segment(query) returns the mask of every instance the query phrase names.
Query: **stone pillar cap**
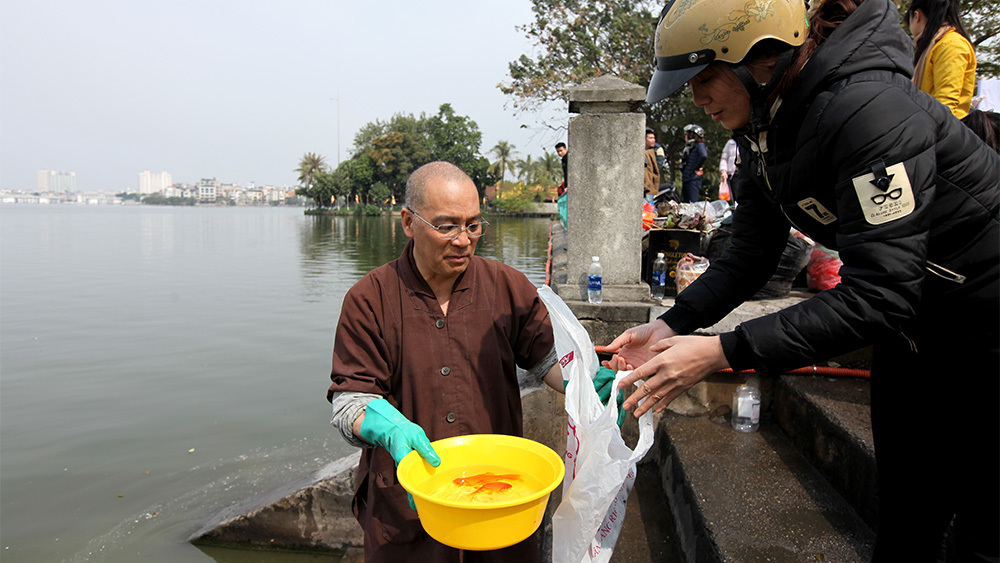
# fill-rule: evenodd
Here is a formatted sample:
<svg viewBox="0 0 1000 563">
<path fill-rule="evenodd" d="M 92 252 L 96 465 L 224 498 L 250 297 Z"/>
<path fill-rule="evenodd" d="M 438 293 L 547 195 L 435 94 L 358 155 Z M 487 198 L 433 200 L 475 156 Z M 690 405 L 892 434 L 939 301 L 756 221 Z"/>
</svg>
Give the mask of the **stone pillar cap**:
<svg viewBox="0 0 1000 563">
<path fill-rule="evenodd" d="M 611 75 L 603 75 L 568 89 L 569 99 L 569 111 L 573 113 L 587 113 L 609 111 L 599 106 L 604 105 L 615 106 L 614 111 L 620 111 L 624 107 L 628 111 L 634 111 L 645 101 L 646 91 L 642 86 L 628 82 L 618 77 Z"/>
</svg>

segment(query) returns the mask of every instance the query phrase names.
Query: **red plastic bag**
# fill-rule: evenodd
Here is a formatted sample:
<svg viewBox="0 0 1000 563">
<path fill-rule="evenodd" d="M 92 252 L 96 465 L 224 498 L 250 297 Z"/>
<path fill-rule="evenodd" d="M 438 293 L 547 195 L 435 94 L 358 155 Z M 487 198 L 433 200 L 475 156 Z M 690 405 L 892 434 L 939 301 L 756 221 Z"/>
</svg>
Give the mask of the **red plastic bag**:
<svg viewBox="0 0 1000 563">
<path fill-rule="evenodd" d="M 836 252 L 817 247 L 813 249 L 807 268 L 807 282 L 809 290 L 814 291 L 820 291 L 831 289 L 840 283 L 841 279 L 839 273 L 842 263 L 839 256 Z"/>
<path fill-rule="evenodd" d="M 653 226 L 655 217 L 657 216 L 657 211 L 655 207 L 648 202 L 644 202 L 643 209 L 643 228 L 648 231 Z"/>
</svg>

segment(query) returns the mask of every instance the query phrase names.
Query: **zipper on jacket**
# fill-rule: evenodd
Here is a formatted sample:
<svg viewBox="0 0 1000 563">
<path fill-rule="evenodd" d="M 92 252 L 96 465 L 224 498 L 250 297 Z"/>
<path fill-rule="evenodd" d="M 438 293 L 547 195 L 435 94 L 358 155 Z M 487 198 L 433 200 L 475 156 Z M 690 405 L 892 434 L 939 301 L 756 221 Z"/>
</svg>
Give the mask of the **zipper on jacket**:
<svg viewBox="0 0 1000 563">
<path fill-rule="evenodd" d="M 752 150 L 756 156 L 759 164 L 757 174 L 763 176 L 765 186 L 774 197 L 775 193 L 769 181 L 767 174 L 764 156 L 760 146 L 764 146 L 766 150 L 766 145 L 759 145 L 748 134 L 744 135 L 748 141 Z M 795 222 L 784 208 L 782 204 L 775 199 L 775 203 L 779 209 L 793 227 L 804 234 L 805 233 Z M 760 139 L 762 143 L 766 143 L 766 132 L 760 133 Z"/>
<path fill-rule="evenodd" d="M 908 336 L 902 332 L 898 332 L 899 336 L 906 342 L 911 352 L 915 354 L 918 353 L 918 347 L 915 341 Z"/>
<path fill-rule="evenodd" d="M 772 195 L 775 193 L 770 183 L 767 173 L 765 159 L 763 154 L 766 149 L 766 137 L 766 132 L 760 134 L 761 138 L 761 144 L 753 140 L 749 134 L 745 135 L 745 136 L 749 143 L 752 150 L 756 156 L 759 166 L 756 174 L 763 177 L 764 183 L 767 188 Z"/>
<path fill-rule="evenodd" d="M 758 175 L 763 175 L 764 183 L 773 196 L 775 192 L 769 181 L 766 168 L 764 154 L 767 150 L 767 139 L 768 129 L 757 133 L 757 139 L 755 140 L 751 137 L 752 131 L 743 135 L 749 142 L 752 150 L 757 156 L 760 167 L 758 171 Z M 769 124 L 773 124 L 775 116 L 783 101 L 782 97 L 778 96 L 769 109 Z"/>
<path fill-rule="evenodd" d="M 960 284 L 964 283 L 967 280 L 965 276 L 950 270 L 928 260 L 926 268 L 929 272 L 945 280 Z"/>
</svg>

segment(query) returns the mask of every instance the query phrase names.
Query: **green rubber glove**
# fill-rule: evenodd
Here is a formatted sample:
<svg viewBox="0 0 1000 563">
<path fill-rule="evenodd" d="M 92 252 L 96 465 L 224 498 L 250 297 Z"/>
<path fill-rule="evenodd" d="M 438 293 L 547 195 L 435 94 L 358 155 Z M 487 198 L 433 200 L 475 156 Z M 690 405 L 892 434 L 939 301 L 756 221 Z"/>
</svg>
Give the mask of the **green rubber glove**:
<svg viewBox="0 0 1000 563">
<path fill-rule="evenodd" d="M 365 410 L 365 415 L 360 428 L 360 437 L 370 443 L 386 448 L 398 466 L 399 462 L 409 453 L 414 450 L 429 463 L 436 468 L 440 463 L 440 459 L 432 447 L 423 429 L 418 425 L 410 421 L 386 400 L 380 398 L 369 402 Z"/>
<path fill-rule="evenodd" d="M 412 451 L 416 450 L 421 457 L 436 468 L 441 462 L 429 441 L 423 429 L 418 425 L 410 421 L 387 401 L 380 398 L 369 402 L 365 410 L 365 417 L 362 421 L 360 429 L 360 437 L 370 443 L 384 447 L 393 458 L 397 466 L 403 458 Z M 411 494 L 407 491 L 408 502 L 411 509 L 416 510 Z"/>
<path fill-rule="evenodd" d="M 608 368 L 601 366 L 598 370 L 593 379 L 594 388 L 597 393 L 602 404 L 606 406 L 610 397 L 615 377 L 615 372 Z M 619 389 L 617 397 L 618 415 L 617 425 L 621 426 L 625 419 L 626 412 L 622 407 L 624 399 L 623 390 Z M 568 384 L 568 380 L 564 380 L 564 390 Z"/>
<path fill-rule="evenodd" d="M 616 373 L 608 368 L 601 366 L 598 370 L 593 379 L 594 387 L 597 392 L 602 404 L 606 406 L 613 390 L 613 385 Z M 617 423 L 620 427 L 625 419 L 626 412 L 622 407 L 624 399 L 623 390 L 619 389 L 616 400 L 618 408 L 618 416 Z"/>
</svg>

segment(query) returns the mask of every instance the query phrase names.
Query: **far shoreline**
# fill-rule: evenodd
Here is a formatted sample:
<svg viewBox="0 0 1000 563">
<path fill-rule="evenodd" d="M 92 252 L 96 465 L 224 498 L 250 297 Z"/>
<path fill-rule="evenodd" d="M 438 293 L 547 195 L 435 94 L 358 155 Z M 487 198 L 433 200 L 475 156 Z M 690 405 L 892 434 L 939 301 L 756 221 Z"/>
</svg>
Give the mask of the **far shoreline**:
<svg viewBox="0 0 1000 563">
<path fill-rule="evenodd" d="M 401 209 L 383 209 L 376 213 L 372 212 L 367 212 L 363 207 L 342 208 L 338 209 L 332 208 L 319 208 L 315 207 L 305 209 L 303 214 L 311 216 L 358 216 L 363 215 L 368 216 L 397 215 Z M 547 218 L 555 220 L 559 219 L 558 213 L 543 210 L 537 211 L 507 212 L 489 208 L 484 208 L 482 214 L 497 217 L 510 217 Z"/>
</svg>

